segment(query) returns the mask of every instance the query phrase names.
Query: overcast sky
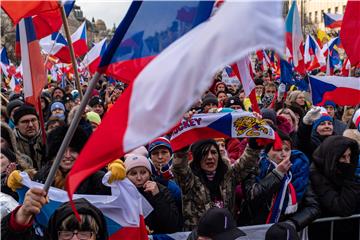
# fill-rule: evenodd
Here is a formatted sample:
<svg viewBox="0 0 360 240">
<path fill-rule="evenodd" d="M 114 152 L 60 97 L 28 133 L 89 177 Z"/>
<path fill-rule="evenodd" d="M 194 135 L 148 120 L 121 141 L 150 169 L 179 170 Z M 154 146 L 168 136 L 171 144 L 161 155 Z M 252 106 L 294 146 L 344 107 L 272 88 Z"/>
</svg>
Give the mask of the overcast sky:
<svg viewBox="0 0 360 240">
<path fill-rule="evenodd" d="M 131 2 L 132 1 L 120 0 L 82 0 L 77 0 L 75 3 L 80 6 L 82 10 L 84 15 L 90 22 L 93 16 L 95 20 L 100 19 L 104 20 L 107 28 L 111 28 L 115 22 L 116 28 L 124 16 Z"/>
</svg>

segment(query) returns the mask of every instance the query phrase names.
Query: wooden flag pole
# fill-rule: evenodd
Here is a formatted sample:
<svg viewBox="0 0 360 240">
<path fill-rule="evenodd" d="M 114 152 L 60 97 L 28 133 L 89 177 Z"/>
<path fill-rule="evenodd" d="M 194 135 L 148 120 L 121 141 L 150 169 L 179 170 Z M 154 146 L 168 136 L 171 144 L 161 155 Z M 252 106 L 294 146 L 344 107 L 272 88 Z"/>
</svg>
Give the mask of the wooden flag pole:
<svg viewBox="0 0 360 240">
<path fill-rule="evenodd" d="M 83 96 L 82 89 L 80 84 L 78 71 L 77 64 L 73 47 L 67 19 L 65 11 L 63 6 L 61 6 L 60 9 L 64 27 L 66 37 L 69 47 L 72 64 L 74 71 L 76 87 L 79 92 L 80 100 L 82 100 Z"/>
<path fill-rule="evenodd" d="M 49 189 L 53 181 L 57 170 L 65 152 L 65 151 L 70 143 L 70 142 L 79 123 L 82 115 L 91 96 L 92 90 L 95 89 L 97 83 L 101 75 L 100 73 L 96 72 L 92 79 L 91 80 L 88 89 L 85 93 L 78 110 L 76 112 L 74 118 L 71 123 L 69 127 L 62 143 L 53 163 L 44 185 L 43 189 L 47 192 Z"/>
</svg>

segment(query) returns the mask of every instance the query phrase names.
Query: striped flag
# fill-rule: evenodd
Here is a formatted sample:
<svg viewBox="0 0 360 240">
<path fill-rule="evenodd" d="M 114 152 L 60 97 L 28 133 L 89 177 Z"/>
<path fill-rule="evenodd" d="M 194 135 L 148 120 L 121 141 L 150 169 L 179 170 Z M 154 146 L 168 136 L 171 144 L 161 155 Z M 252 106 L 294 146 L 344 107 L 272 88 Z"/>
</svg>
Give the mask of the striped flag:
<svg viewBox="0 0 360 240">
<path fill-rule="evenodd" d="M 44 60 L 41 54 L 40 49 L 39 43 L 36 37 L 36 32 L 35 32 L 31 17 L 20 20 L 19 25 L 19 30 L 20 44 L 22 55 L 23 81 L 24 86 L 23 88 L 25 101 L 37 107 L 38 107 L 38 100 L 40 95 L 43 88 L 47 82 L 47 78 L 45 74 Z"/>
</svg>

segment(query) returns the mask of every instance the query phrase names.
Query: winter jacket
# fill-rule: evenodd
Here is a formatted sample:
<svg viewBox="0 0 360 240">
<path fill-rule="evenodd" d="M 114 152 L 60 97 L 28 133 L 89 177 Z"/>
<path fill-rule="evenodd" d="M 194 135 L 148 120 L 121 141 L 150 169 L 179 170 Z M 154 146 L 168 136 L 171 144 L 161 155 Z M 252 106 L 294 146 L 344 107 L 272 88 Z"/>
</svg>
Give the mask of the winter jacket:
<svg viewBox="0 0 360 240">
<path fill-rule="evenodd" d="M 194 170 L 189 166 L 187 156 L 183 156 L 177 164 L 174 161 L 172 169 L 176 179 L 179 184 L 182 191 L 184 226 L 185 231 L 189 231 L 196 227 L 200 218 L 206 211 L 215 206 L 215 204 L 211 199 L 211 195 L 210 191 L 201 177 L 198 173 L 194 173 Z M 255 150 L 247 147 L 244 152 L 244 153 L 236 163 L 232 167 L 228 166 L 225 170 L 222 180 L 218 186 L 225 208 L 228 208 L 230 212 L 235 213 L 235 187 L 247 177 L 251 171 L 255 171 L 259 152 L 259 150 Z M 223 165 L 227 163 L 220 158 Z M 219 160 L 217 172 L 219 168 L 220 162 Z"/>
<path fill-rule="evenodd" d="M 323 217 L 336 216 L 345 217 L 350 215 L 360 213 L 360 184 L 355 181 L 355 169 L 358 163 L 359 150 L 357 142 L 351 139 L 341 136 L 330 136 L 316 150 L 313 155 L 313 162 L 310 169 L 310 176 L 313 188 L 319 199 Z M 358 239 L 353 237 L 358 235 L 358 225 L 352 225 L 352 221 L 343 222 L 335 222 L 334 239 Z M 316 223 L 309 229 L 309 233 L 312 239 L 324 238 L 324 228 L 330 230 L 330 223 Z M 349 147 L 351 151 L 351 157 L 350 164 L 345 165 L 339 163 L 339 159 Z M 354 221 L 358 224 L 358 221 Z"/>
<path fill-rule="evenodd" d="M 299 150 L 305 154 L 312 163 L 312 155 L 315 150 L 328 136 L 320 136 L 316 131 L 312 129 L 312 125 L 307 125 L 301 122 L 295 139 L 295 145 L 294 143 L 295 148 Z"/>
<path fill-rule="evenodd" d="M 31 240 L 58 240 L 58 232 L 62 223 L 64 219 L 73 214 L 73 211 L 68 202 L 61 205 L 53 214 L 50 218 L 47 227 L 49 228 L 45 229 L 43 238 L 35 234 L 35 229 L 32 224 L 20 230 L 16 229 L 12 229 L 10 222 L 16 212 L 18 211 L 19 207 L 9 214 L 2 219 L 1 224 L 1 239 L 14 240 L 22 239 Z M 99 229 L 97 235 L 96 240 L 107 240 L 108 236 L 105 218 L 101 211 L 92 205 L 85 199 L 78 199 L 74 201 L 77 210 L 79 214 L 85 214 L 90 215 L 94 218 L 98 225 Z"/>
<path fill-rule="evenodd" d="M 279 194 L 284 178 L 284 174 L 276 170 L 274 165 L 268 158 L 267 154 L 263 152 L 260 159 L 258 170 L 258 174 L 251 175 L 245 182 L 244 186 L 246 194 L 246 200 L 243 206 L 242 216 L 243 222 L 240 224 L 248 224 L 252 225 L 257 224 L 265 224 L 268 216 L 271 210 L 272 202 L 275 195 Z M 298 207 L 302 204 L 305 192 L 307 192 L 309 179 L 309 161 L 305 154 L 294 149 L 291 153 L 290 160 L 292 164 L 291 168 L 289 170 L 292 176 L 291 182 L 296 192 L 296 199 Z M 279 220 L 279 221 L 290 218 L 288 217 L 296 213 L 286 214 L 284 208 Z M 287 203 L 288 195 L 288 191 L 284 199 Z M 295 225 L 303 226 L 303 223 L 298 223 Z M 307 197 L 309 197 L 309 193 L 307 193 Z M 312 216 L 308 216 L 313 220 Z"/>
<path fill-rule="evenodd" d="M 45 147 L 42 143 L 41 133 L 39 130 L 39 133 L 34 137 L 30 139 L 29 139 L 25 137 L 16 129 L 14 131 L 17 142 L 17 147 L 20 152 L 28 156 L 32 159 L 34 169 L 39 169 L 46 163 L 45 158 L 45 151 L 46 153 Z"/>
<path fill-rule="evenodd" d="M 164 186 L 158 183 L 157 184 L 159 189 L 159 193 L 154 196 L 148 192 L 144 192 L 142 188 L 138 188 L 139 192 L 143 195 L 153 208 L 153 211 L 145 218 L 145 222 L 148 227 L 153 234 L 170 233 L 181 231 L 181 216 L 175 202 L 170 193 L 168 189 Z"/>
<path fill-rule="evenodd" d="M 101 195 L 111 195 L 111 188 L 106 186 L 102 184 L 102 179 L 105 174 L 105 173 L 101 171 L 98 171 L 93 174 L 87 178 L 80 184 L 75 193 L 80 194 Z M 33 178 L 33 181 L 36 181 L 41 183 L 45 183 L 47 177 L 50 171 L 50 169 L 52 164 L 53 163 L 49 162 L 37 172 Z M 52 187 L 54 184 L 53 182 Z"/>
</svg>

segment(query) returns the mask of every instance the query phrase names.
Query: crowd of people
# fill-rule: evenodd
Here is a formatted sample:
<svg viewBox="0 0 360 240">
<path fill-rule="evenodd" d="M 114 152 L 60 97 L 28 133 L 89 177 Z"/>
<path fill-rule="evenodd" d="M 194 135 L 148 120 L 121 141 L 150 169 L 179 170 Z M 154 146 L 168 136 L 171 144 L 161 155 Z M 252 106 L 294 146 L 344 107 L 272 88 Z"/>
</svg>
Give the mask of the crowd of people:
<svg viewBox="0 0 360 240">
<path fill-rule="evenodd" d="M 144 220 L 149 234 L 165 234 L 184 231 L 192 231 L 188 239 L 235 239 L 245 234 L 236 227 L 264 224 L 273 224 L 266 234 L 266 239 L 298 239 L 297 233 L 308 227 L 309 239 L 330 239 L 330 222 L 311 223 L 318 218 L 334 216 L 344 217 L 360 213 L 360 110 L 353 106 L 340 106 L 329 100 L 321 106 L 312 106 L 310 93 L 281 84 L 270 72 L 257 71 L 255 78 L 257 102 L 261 110 L 256 116 L 265 120 L 277 133 L 278 141 L 264 143 L 254 138 L 214 138 L 200 140 L 176 152 L 172 148 L 170 139 L 171 133 L 157 138 L 145 146 L 140 147 L 114 161 L 82 182 L 75 193 L 102 195 L 111 195 L 111 189 L 100 182 L 107 171 L 111 174 L 109 182 L 128 178 L 154 209 Z M 4 87 L 1 92 L 8 99 L 1 107 L 1 192 L 19 200 L 16 190 L 22 187 L 20 171 L 26 171 L 32 180 L 44 183 L 54 160 L 80 102 L 79 92 L 70 85 L 63 88 L 51 82 L 41 94 L 41 112 L 37 112 L 34 106 L 24 103 L 23 95 L 14 93 Z M 1 235 L 3 239 L 75 239 L 108 239 L 103 213 L 84 199 L 74 201 L 82 220 L 77 221 L 68 202 L 61 205 L 51 217 L 47 228 L 40 234 L 33 229 L 34 217 L 48 201 L 44 189 L 31 188 L 26 194 L 22 204 L 2 218 Z M 65 179 L 90 135 L 97 129 L 103 118 L 127 87 L 121 83 L 112 84 L 103 76 L 95 89 L 71 141 L 64 154 L 51 186 L 65 190 Z M 215 75 L 212 87 L 184 114 L 184 118 L 189 118 L 198 113 L 211 114 L 219 112 L 244 111 L 253 111 L 250 99 L 246 97 L 241 85 L 226 85 L 220 73 Z M 335 222 L 333 229 L 333 239 L 359 239 L 359 221 L 350 219 Z M 83 84 L 82 91 L 86 91 L 87 85 Z"/>
</svg>

